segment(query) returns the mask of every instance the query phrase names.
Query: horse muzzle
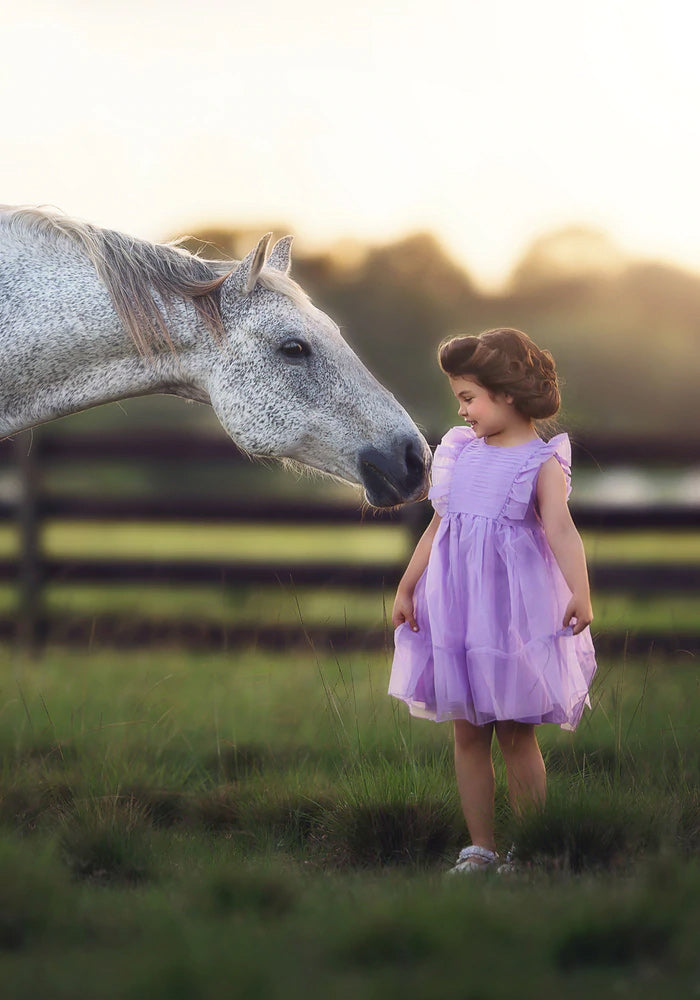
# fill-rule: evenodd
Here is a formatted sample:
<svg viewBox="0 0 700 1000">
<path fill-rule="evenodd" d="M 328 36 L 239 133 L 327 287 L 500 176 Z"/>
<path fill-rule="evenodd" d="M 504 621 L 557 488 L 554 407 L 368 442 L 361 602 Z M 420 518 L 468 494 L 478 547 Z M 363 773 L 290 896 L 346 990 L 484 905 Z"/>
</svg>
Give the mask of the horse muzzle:
<svg viewBox="0 0 700 1000">
<path fill-rule="evenodd" d="M 422 437 L 406 437 L 398 441 L 391 451 L 387 452 L 371 447 L 366 448 L 359 454 L 360 470 L 360 479 L 364 487 L 367 500 L 374 508 L 390 507 L 423 499 L 427 495 L 431 457 L 430 450 Z"/>
</svg>

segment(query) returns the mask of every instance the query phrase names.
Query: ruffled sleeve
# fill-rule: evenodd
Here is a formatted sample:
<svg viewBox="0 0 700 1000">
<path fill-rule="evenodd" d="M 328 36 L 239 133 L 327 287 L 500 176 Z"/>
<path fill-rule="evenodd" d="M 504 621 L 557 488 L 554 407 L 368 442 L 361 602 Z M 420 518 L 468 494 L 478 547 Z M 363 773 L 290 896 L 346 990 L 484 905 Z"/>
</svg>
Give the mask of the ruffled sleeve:
<svg viewBox="0 0 700 1000">
<path fill-rule="evenodd" d="M 476 435 L 472 428 L 467 426 L 457 426 L 450 429 L 443 437 L 434 454 L 432 468 L 432 484 L 428 495 L 437 514 L 443 517 L 447 512 L 450 488 L 453 470 L 456 460 L 466 445 L 475 439 Z"/>
<path fill-rule="evenodd" d="M 553 455 L 557 459 L 564 473 L 566 481 L 566 491 L 567 501 L 571 493 L 571 467 L 572 455 L 570 439 L 565 432 L 554 437 L 546 444 L 545 449 L 546 456 L 545 460 Z"/>
<path fill-rule="evenodd" d="M 571 445 L 567 433 L 562 433 L 545 442 L 530 454 L 517 473 L 502 512 L 502 516 L 512 520 L 521 520 L 525 518 L 531 501 L 538 472 L 542 465 L 553 456 L 557 459 L 565 475 L 567 501 L 571 492 Z"/>
</svg>

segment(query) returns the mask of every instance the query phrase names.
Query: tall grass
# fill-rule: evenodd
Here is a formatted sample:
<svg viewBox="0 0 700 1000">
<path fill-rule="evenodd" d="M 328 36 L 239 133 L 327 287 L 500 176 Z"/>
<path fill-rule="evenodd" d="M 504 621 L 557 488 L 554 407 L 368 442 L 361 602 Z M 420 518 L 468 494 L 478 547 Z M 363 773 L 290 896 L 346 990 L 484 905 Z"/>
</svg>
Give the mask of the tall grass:
<svg viewBox="0 0 700 1000">
<path fill-rule="evenodd" d="M 0 964 L 6 997 L 222 996 L 236 983 L 238 996 L 292 996 L 315 989 L 320 995 L 393 997 L 451 996 L 466 983 L 476 997 L 566 990 L 573 998 L 612 986 L 617 969 L 639 997 L 658 995 L 660 984 L 684 990 L 696 972 L 687 923 L 700 917 L 700 872 L 694 858 L 700 843 L 700 737 L 695 709 L 700 675 L 694 660 L 655 657 L 602 665 L 592 693 L 593 705 L 574 736 L 549 726 L 540 733 L 550 778 L 546 809 L 516 819 L 508 810 L 502 762 L 497 757 L 497 826 L 500 845 L 517 842 L 521 868 L 512 878 L 489 876 L 453 882 L 442 877 L 466 836 L 454 782 L 450 728 L 415 719 L 385 695 L 389 655 L 337 655 L 309 646 L 308 653 L 274 657 L 245 649 L 230 655 L 48 651 L 37 663 L 10 659 L 0 678 Z"/>
</svg>

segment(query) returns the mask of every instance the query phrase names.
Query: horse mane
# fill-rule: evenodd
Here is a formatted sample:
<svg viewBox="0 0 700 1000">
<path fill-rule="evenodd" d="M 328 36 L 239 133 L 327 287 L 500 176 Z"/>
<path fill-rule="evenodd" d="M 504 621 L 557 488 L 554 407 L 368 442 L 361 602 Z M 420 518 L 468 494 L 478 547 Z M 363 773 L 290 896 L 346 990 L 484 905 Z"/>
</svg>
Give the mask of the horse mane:
<svg viewBox="0 0 700 1000">
<path fill-rule="evenodd" d="M 94 266 L 100 279 L 107 288 L 116 312 L 141 355 L 148 358 L 164 347 L 175 351 L 169 328 L 169 305 L 173 299 L 189 300 L 214 338 L 221 343 L 225 336 L 220 304 L 220 287 L 240 261 L 207 260 L 178 245 L 184 238 L 165 244 L 156 244 L 66 216 L 54 210 L 41 207 L 18 207 L 0 206 L 0 222 L 19 236 L 44 238 L 54 244 L 66 239 L 82 248 Z M 299 308 L 309 304 L 309 299 L 300 286 L 281 271 L 264 267 L 258 280 L 263 287 L 288 296 Z"/>
</svg>

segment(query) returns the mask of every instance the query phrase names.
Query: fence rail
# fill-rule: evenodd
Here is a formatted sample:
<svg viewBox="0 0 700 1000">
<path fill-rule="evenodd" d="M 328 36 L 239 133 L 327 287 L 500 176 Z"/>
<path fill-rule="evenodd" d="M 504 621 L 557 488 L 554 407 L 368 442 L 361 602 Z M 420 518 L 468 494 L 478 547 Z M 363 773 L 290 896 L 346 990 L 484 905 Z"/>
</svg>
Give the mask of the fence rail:
<svg viewBox="0 0 700 1000">
<path fill-rule="evenodd" d="M 102 615 L 98 618 L 72 618 L 63 622 L 41 617 L 36 622 L 36 641 L 40 644 L 50 639 L 53 643 L 93 648 L 104 646 L 126 649 L 155 645 L 169 645 L 194 649 L 223 650 L 252 645 L 264 650 L 311 649 L 320 652 L 327 650 L 391 650 L 393 646 L 393 631 L 389 626 L 360 629 L 316 624 L 307 628 L 299 625 L 230 625 L 199 620 L 168 621 L 108 615 Z M 598 656 L 645 655 L 653 652 L 691 657 L 700 656 L 700 644 L 696 633 L 670 631 L 661 633 L 648 630 L 637 630 L 633 632 L 594 632 L 594 642 Z M 0 640 L 12 640 L 16 634 L 14 620 L 0 617 Z"/>
<path fill-rule="evenodd" d="M 320 562 L 276 562 L 185 559 L 124 559 L 118 560 L 70 557 L 63 559 L 44 558 L 38 561 L 35 572 L 38 583 L 99 583 L 191 585 L 273 585 L 284 583 L 307 587 L 333 587 L 349 589 L 377 589 L 396 586 L 404 567 L 401 563 L 369 563 L 363 564 Z M 592 586 L 601 591 L 628 591 L 645 594 L 662 591 L 680 593 L 691 590 L 700 592 L 700 565 L 668 563 L 595 563 L 588 567 Z M 0 581 L 11 581 L 16 579 L 20 561 L 0 558 Z"/>
<path fill-rule="evenodd" d="M 112 432 L 101 434 L 72 433 L 61 436 L 42 428 L 13 438 L 22 450 L 32 452 L 43 460 L 98 460 L 223 461 L 228 463 L 248 460 L 232 441 L 223 435 L 195 432 L 179 434 L 168 431 L 144 431 L 128 436 Z M 667 435 L 649 436 L 587 433 L 581 435 L 571 434 L 573 458 L 576 466 L 589 464 L 598 467 L 609 465 L 690 465 L 700 463 L 700 437 L 681 439 Z M 9 441 L 0 442 L 0 465 L 14 463 L 13 451 Z"/>
<path fill-rule="evenodd" d="M 231 523 L 240 522 L 333 525 L 392 523 L 418 527 L 425 522 L 429 512 L 428 508 L 412 507 L 383 511 L 361 508 L 359 504 L 309 501 L 294 499 L 282 500 L 256 496 L 248 500 L 207 497 L 67 497 L 36 497 L 33 507 L 33 515 L 36 519 L 137 522 L 142 521 Z M 651 504 L 643 507 L 617 504 L 582 504 L 572 503 L 572 514 L 579 528 L 602 530 L 633 531 L 648 529 L 679 530 L 700 529 L 700 511 L 697 507 L 674 504 Z M 0 520 L 10 520 L 17 516 L 17 503 L 0 500 Z"/>
<path fill-rule="evenodd" d="M 228 627 L 200 622 L 157 623 L 102 615 L 97 620 L 61 622 L 49 619 L 41 610 L 44 586 L 60 584 L 265 585 L 358 589 L 393 589 L 403 568 L 395 563 L 340 564 L 331 562 L 267 563 L 259 561 L 152 559 L 49 558 L 42 553 L 42 526 L 48 520 L 122 522 L 147 521 L 321 525 L 397 524 L 418 535 L 430 516 L 427 504 L 377 512 L 356 503 L 251 497 L 245 500 L 206 496 L 56 496 L 43 492 L 41 471 L 58 463 L 161 461 L 182 463 L 241 462 L 242 455 L 228 439 L 158 433 L 131 439 L 112 436 L 60 437 L 41 431 L 29 445 L 28 436 L 19 436 L 14 447 L 0 447 L 0 467 L 16 469 L 19 486 L 16 498 L 0 500 L 0 519 L 17 521 L 21 547 L 17 559 L 0 559 L 0 580 L 16 582 L 20 597 L 17 617 L 0 619 L 0 636 L 17 635 L 29 647 L 49 637 L 63 641 L 86 641 L 86 637 L 116 644 L 173 639 L 188 644 L 230 645 L 255 639 L 260 645 L 274 647 L 308 641 L 361 646 L 386 645 L 386 629 L 315 627 L 309 631 L 291 626 Z M 628 591 L 636 594 L 700 592 L 700 564 L 666 563 L 596 563 L 590 567 L 593 587 L 599 591 Z M 700 442 L 588 438 L 573 443 L 576 464 L 621 465 L 637 462 L 661 465 L 700 462 Z M 578 527 L 600 530 L 700 530 L 700 509 L 661 503 L 650 507 L 574 505 L 571 509 Z M 610 647 L 631 650 L 640 642 L 700 652 L 700 635 L 651 635 L 615 633 L 603 638 Z"/>
</svg>

